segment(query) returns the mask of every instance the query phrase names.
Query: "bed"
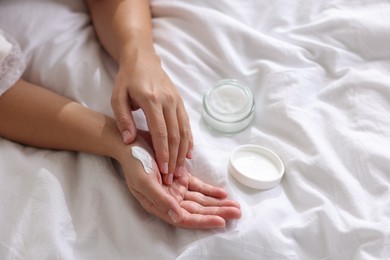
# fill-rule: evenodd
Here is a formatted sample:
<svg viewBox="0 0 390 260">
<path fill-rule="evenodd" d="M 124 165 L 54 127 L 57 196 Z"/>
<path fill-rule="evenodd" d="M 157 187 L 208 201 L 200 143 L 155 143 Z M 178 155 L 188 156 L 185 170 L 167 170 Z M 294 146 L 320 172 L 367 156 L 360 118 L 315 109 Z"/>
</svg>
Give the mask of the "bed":
<svg viewBox="0 0 390 260">
<path fill-rule="evenodd" d="M 328 0 L 272 1 L 250 0 L 243 1 L 229 0 L 151 0 L 155 45 L 163 66 L 182 95 L 190 117 L 195 143 L 194 158 L 186 164 L 194 175 L 228 191 L 230 197 L 241 204 L 243 218 L 228 223 L 227 228 L 207 231 L 175 228 L 146 213 L 128 191 L 110 159 L 89 154 L 39 149 L 25 146 L 0 138 L 0 259 L 390 259 L 390 2 L 382 0 Z M 2 0 L 0 4 L 0 26 L 19 41 L 27 61 L 24 79 L 44 86 L 100 112 L 111 115 L 110 98 L 113 81 L 117 67 L 98 43 L 85 4 L 79 0 Z M 223 135 L 209 129 L 202 119 L 202 96 L 216 81 L 227 78 L 240 80 L 248 85 L 255 97 L 256 115 L 250 127 L 235 135 Z M 257 190 L 245 187 L 232 178 L 227 169 L 230 152 L 243 143 L 261 145 L 277 153 L 285 164 L 285 174 L 279 185 L 269 190 Z M 135 117 L 140 128 L 147 128 L 142 112 L 136 112 Z"/>
</svg>

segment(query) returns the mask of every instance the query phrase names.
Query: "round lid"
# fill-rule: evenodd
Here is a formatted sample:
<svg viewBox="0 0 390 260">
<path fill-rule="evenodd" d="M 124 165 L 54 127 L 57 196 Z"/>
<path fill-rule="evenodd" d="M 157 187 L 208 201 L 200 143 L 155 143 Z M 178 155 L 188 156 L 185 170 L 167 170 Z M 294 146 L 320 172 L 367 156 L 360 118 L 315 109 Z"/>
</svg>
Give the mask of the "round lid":
<svg viewBox="0 0 390 260">
<path fill-rule="evenodd" d="M 229 165 L 229 171 L 236 180 L 249 187 L 257 189 L 268 189 L 277 185 L 284 174 L 285 169 L 282 160 L 273 152 L 263 147 L 255 145 L 244 145 L 236 148 L 231 153 Z"/>
</svg>

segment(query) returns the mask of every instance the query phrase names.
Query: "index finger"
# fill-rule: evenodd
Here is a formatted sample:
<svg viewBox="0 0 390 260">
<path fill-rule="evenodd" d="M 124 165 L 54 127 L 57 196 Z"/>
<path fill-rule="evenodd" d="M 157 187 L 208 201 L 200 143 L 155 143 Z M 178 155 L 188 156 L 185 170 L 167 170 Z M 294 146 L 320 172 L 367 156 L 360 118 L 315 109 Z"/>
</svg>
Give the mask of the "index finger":
<svg viewBox="0 0 390 260">
<path fill-rule="evenodd" d="M 145 114 L 149 130 L 151 136 L 152 142 L 156 157 L 156 159 L 160 172 L 164 174 L 168 174 L 169 149 L 168 148 L 168 134 L 165 120 L 163 112 L 162 107 L 156 107 L 152 108 L 147 108 L 143 109 Z"/>
</svg>

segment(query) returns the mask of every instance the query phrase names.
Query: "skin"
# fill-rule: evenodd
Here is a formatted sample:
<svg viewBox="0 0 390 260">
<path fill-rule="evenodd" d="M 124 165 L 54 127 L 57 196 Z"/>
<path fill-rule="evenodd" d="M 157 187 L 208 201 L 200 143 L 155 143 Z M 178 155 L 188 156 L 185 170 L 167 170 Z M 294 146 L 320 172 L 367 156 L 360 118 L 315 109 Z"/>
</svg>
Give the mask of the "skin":
<svg viewBox="0 0 390 260">
<path fill-rule="evenodd" d="M 116 77 L 113 89 L 111 102 L 118 128 L 122 134 L 124 143 L 128 144 L 134 141 L 136 137 L 136 126 L 132 116 L 131 111 L 141 108 L 145 114 L 160 172 L 164 174 L 163 179 L 166 184 L 172 184 L 173 176 L 179 176 L 185 173 L 185 160 L 192 158 L 193 140 L 189 119 L 180 95 L 168 76 L 161 67 L 160 59 L 156 53 L 153 44 L 152 27 L 149 1 L 145 0 L 87 0 L 94 26 L 101 43 L 107 51 L 119 64 L 119 70 Z"/>
<path fill-rule="evenodd" d="M 0 97 L 0 136 L 23 144 L 43 148 L 85 152 L 110 157 L 118 161 L 123 169 L 129 190 L 146 210 L 163 220 L 177 227 L 199 229 L 224 227 L 227 220 L 239 218 L 241 214 L 238 202 L 226 199 L 228 194 L 222 189 L 205 183 L 193 176 L 186 170 L 178 177 L 173 178 L 171 185 L 163 184 L 161 174 L 154 160 L 154 170 L 152 174 L 145 173 L 142 164 L 131 155 L 131 146 L 136 145 L 148 149 L 153 158 L 153 151 L 148 133 L 140 132 L 132 144 L 124 144 L 120 133 L 116 125 L 115 119 L 87 108 L 78 103 L 68 99 L 46 89 L 20 79 L 16 84 Z"/>
</svg>

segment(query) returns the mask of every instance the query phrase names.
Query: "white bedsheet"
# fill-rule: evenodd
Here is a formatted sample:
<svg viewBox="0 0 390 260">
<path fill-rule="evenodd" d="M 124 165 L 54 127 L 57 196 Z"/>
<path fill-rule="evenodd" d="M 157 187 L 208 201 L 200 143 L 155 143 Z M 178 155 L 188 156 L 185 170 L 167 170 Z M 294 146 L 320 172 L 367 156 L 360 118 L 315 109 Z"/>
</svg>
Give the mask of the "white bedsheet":
<svg viewBox="0 0 390 260">
<path fill-rule="evenodd" d="M 167 72 L 183 96 L 191 120 L 196 147 L 193 159 L 187 163 L 194 175 L 228 190 L 231 197 L 241 203 L 243 215 L 240 220 L 230 222 L 227 228 L 222 230 L 198 231 L 173 228 L 145 212 L 131 195 L 115 171 L 109 159 L 88 154 L 37 149 L 20 145 L 0 138 L 0 259 L 390 259 L 390 247 L 390 2 L 382 0 L 302 0 L 298 1 L 284 0 L 267 1 L 255 0 L 151 0 L 155 45 Z M 84 2 L 77 0 L 2 0 L 0 4 L 0 26 L 19 41 L 28 60 L 28 67 L 24 75 L 25 79 L 43 85 L 99 111 L 112 115 L 109 102 L 116 65 L 97 43 Z M 202 95 L 214 82 L 224 78 L 236 78 L 248 84 L 256 98 L 256 117 L 251 127 L 233 136 L 223 136 L 209 130 L 201 119 Z M 264 146 L 278 153 L 285 164 L 286 172 L 281 184 L 271 190 L 259 191 L 246 188 L 235 181 L 227 172 L 229 152 L 238 145 L 251 143 Z M 138 112 L 136 117 L 141 128 L 146 127 L 142 115 Z"/>
</svg>

